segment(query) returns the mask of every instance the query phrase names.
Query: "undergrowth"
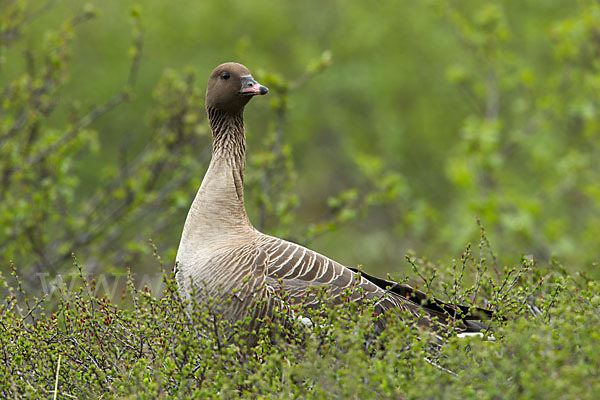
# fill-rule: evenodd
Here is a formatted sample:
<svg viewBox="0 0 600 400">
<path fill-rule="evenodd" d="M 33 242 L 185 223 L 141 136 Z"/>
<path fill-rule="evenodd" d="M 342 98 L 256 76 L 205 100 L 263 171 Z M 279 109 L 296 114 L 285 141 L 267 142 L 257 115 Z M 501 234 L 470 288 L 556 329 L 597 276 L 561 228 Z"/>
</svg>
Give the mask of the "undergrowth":
<svg viewBox="0 0 600 400">
<path fill-rule="evenodd" d="M 187 303 L 179 297 L 173 272 L 164 270 L 161 258 L 157 255 L 163 282 L 163 291 L 155 294 L 148 288 L 139 288 L 130 273 L 121 299 L 108 299 L 74 257 L 77 283 L 70 288 L 63 284 L 41 298 L 29 295 L 22 287 L 17 268 L 13 266 L 11 277 L 0 276 L 1 289 L 6 292 L 0 311 L 0 397 L 5 398 L 204 398 L 208 397 L 357 398 L 593 398 L 600 388 L 598 376 L 600 335 L 598 329 L 599 283 L 583 275 L 570 275 L 557 261 L 543 268 L 524 258 L 518 267 L 501 270 L 482 255 L 488 249 L 483 231 L 478 258 L 469 246 L 459 259 L 447 265 L 435 265 L 413 256 L 407 256 L 421 289 L 447 302 L 486 307 L 496 312 L 497 318 L 490 322 L 494 339 L 459 338 L 449 329 L 446 341 L 442 346 L 433 346 L 429 335 L 403 314 L 388 313 L 386 330 L 376 336 L 373 327 L 372 305 L 329 306 L 325 300 L 318 310 L 288 307 L 256 333 L 258 344 L 247 347 L 244 322 L 231 327 L 214 313 L 210 304 Z"/>
</svg>

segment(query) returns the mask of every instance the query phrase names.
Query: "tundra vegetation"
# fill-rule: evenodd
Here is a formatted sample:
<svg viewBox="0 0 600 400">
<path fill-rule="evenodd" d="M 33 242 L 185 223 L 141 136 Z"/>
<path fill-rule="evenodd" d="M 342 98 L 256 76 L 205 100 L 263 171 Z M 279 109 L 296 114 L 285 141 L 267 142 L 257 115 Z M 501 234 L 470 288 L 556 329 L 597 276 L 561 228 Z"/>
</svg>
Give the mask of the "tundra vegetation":
<svg viewBox="0 0 600 400">
<path fill-rule="evenodd" d="M 233 1 L 168 3 L 155 0 L 133 7 L 125 2 L 34 2 L 11 0 L 0 4 L 0 390 L 1 398 L 149 398 L 231 397 L 334 398 L 594 398 L 600 389 L 599 321 L 600 177 L 600 5 L 592 0 L 531 2 L 384 1 L 373 3 Z M 251 220 L 263 231 L 309 246 L 347 265 L 363 264 L 366 271 L 408 282 L 445 301 L 489 308 L 498 314 L 491 324 L 495 340 L 457 339 L 449 329 L 445 345 L 439 347 L 407 316 L 387 314 L 388 328 L 379 336 L 373 334 L 371 306 L 329 307 L 325 298 L 320 310 L 287 309 L 261 333 L 258 345 L 250 350 L 243 344 L 244 322 L 237 325 L 234 337 L 224 338 L 229 328 L 211 312 L 211 304 L 186 304 L 177 296 L 172 263 L 185 215 L 209 160 L 211 139 L 204 113 L 204 79 L 215 65 L 231 59 L 245 63 L 270 91 L 269 97 L 246 112 L 249 153 L 245 194 Z M 293 313 L 311 318 L 308 326 L 289 316 Z"/>
</svg>

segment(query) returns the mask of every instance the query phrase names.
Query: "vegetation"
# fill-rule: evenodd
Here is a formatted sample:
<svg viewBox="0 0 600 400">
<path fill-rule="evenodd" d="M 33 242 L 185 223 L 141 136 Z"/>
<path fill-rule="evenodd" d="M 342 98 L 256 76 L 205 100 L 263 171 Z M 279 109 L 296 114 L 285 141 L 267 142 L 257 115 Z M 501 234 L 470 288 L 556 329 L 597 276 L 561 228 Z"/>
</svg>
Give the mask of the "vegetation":
<svg viewBox="0 0 600 400">
<path fill-rule="evenodd" d="M 524 259 L 521 268 L 503 271 L 503 281 L 496 283 L 496 275 L 487 273 L 485 259 L 474 257 L 468 248 L 459 264 L 437 269 L 439 280 L 428 276 L 430 265 L 419 260 L 409 260 L 425 279 L 426 289 L 447 294 L 447 301 L 481 305 L 485 300 L 502 320 L 492 321 L 494 340 L 488 341 L 478 338 L 459 339 L 450 331 L 441 333 L 449 338 L 441 349 L 406 315 L 387 314 L 387 329 L 380 335 L 373 334 L 372 306 L 329 307 L 325 301 L 320 309 L 311 311 L 299 308 L 281 310 L 281 315 L 256 334 L 260 337 L 258 344 L 249 350 L 244 343 L 245 323 L 236 324 L 233 335 L 229 326 L 211 311 L 211 305 L 185 304 L 179 298 L 173 276 L 161 269 L 166 289 L 158 297 L 146 289 L 138 291 L 131 275 L 121 301 L 111 302 L 75 260 L 78 279 L 72 289 L 58 284 L 53 294 L 43 299 L 30 298 L 22 288 L 18 275 L 14 270 L 9 283 L 4 277 L 1 282 L 10 293 L 0 308 L 1 345 L 0 394 L 5 398 L 134 398 L 138 399 L 229 397 L 331 398 L 594 398 L 599 386 L 597 371 L 600 364 L 598 325 L 599 283 L 583 276 L 572 277 L 557 263 L 544 272 Z M 462 279 L 473 271 L 478 277 L 472 287 Z M 298 315 L 311 318 L 313 325 L 299 323 Z"/>
<path fill-rule="evenodd" d="M 346 2 L 190 1 L 177 4 L 150 0 L 140 7 L 120 1 L 66 2 L 12 0 L 0 4 L 0 296 L 0 393 L 2 398 L 122 398 L 270 396 L 293 397 L 374 397 L 591 398 L 598 389 L 598 334 L 600 219 L 599 4 L 591 0 L 530 2 L 517 1 Z M 269 97 L 254 100 L 246 113 L 249 145 L 246 192 L 251 220 L 262 231 L 306 244 L 349 266 L 362 262 L 369 273 L 403 277 L 445 300 L 489 307 L 499 313 L 493 324 L 495 341 L 450 338 L 438 349 L 409 319 L 393 318 L 383 336 L 372 336 L 369 308 L 325 308 L 310 316 L 318 322 L 310 329 L 292 319 L 260 333 L 263 340 L 251 352 L 237 339 L 223 340 L 225 329 L 204 305 L 184 305 L 177 296 L 170 272 L 185 215 L 209 160 L 211 140 L 203 108 L 204 80 L 215 65 L 232 59 L 246 64 L 270 91 Z M 149 237 L 161 248 L 158 274 Z M 467 242 L 479 243 L 477 257 L 470 247 L 454 262 Z M 74 251 L 86 266 L 72 266 Z M 414 254 L 428 254 L 433 263 Z"/>
</svg>

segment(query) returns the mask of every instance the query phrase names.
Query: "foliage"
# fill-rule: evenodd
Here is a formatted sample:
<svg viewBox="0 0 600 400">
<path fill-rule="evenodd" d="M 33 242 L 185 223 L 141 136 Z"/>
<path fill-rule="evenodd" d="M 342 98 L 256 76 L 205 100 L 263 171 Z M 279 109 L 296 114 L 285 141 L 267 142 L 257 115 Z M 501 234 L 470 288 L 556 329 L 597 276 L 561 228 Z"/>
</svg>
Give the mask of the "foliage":
<svg viewBox="0 0 600 400">
<path fill-rule="evenodd" d="M 71 398 L 227 398 L 231 397 L 326 398 L 593 398 L 598 388 L 597 369 L 600 365 L 597 349 L 600 339 L 597 333 L 599 297 L 598 282 L 583 276 L 572 276 L 558 264 L 543 272 L 524 261 L 518 272 L 509 269 L 497 277 L 487 272 L 485 258 L 476 259 L 468 249 L 458 265 L 436 267 L 440 282 L 453 282 L 452 288 L 444 288 L 448 301 L 491 306 L 502 318 L 492 321 L 494 340 L 486 341 L 480 338 L 459 339 L 449 330 L 447 343 L 439 349 L 410 317 L 394 313 L 386 314 L 387 328 L 379 335 L 374 335 L 371 305 L 328 306 L 325 300 L 317 310 L 306 310 L 296 306 L 280 310 L 280 314 L 258 332 L 258 344 L 249 348 L 245 345 L 246 325 L 238 322 L 233 328 L 215 314 L 211 304 L 190 304 L 179 299 L 173 274 L 164 272 L 159 256 L 164 285 L 162 293 L 155 295 L 147 287 L 141 288 L 130 274 L 121 301 L 112 302 L 94 280 L 86 276 L 84 268 L 74 259 L 77 281 L 71 288 L 56 281 L 55 290 L 42 299 L 29 296 L 23 288 L 15 267 L 9 280 L 1 276 L 0 283 L 7 294 L 0 308 L 1 345 L 0 392 L 3 398 Z M 423 275 L 427 289 L 435 290 L 437 280 L 427 277 L 428 263 L 411 260 L 418 273 Z M 463 280 L 472 272 L 477 276 L 470 286 Z M 309 318 L 311 323 L 301 322 L 299 317 Z"/>
<path fill-rule="evenodd" d="M 534 245 L 530 253 L 548 260 L 552 254 L 567 254 L 573 251 L 591 255 L 586 261 L 596 260 L 597 234 L 600 200 L 597 195 L 598 165 L 594 160 L 599 158 L 597 81 L 600 74 L 597 43 L 600 9 L 597 2 L 579 2 L 578 15 L 556 22 L 550 29 L 552 68 L 538 67 L 520 55 L 513 42 L 520 39 L 510 31 L 509 11 L 500 3 L 489 3 L 470 13 L 457 11 L 447 1 L 437 4 L 441 15 L 451 22 L 469 55 L 448 69 L 448 77 L 462 89 L 472 105 L 474 111 L 464 119 L 461 130 L 461 141 L 454 146 L 453 154 L 447 161 L 448 177 L 460 191 L 460 200 L 454 204 L 451 223 L 444 228 L 447 236 L 457 236 L 449 227 L 475 213 L 506 236 Z"/>
<path fill-rule="evenodd" d="M 195 3 L 175 8 L 153 0 L 133 9 L 124 2 L 93 2 L 75 11 L 61 3 L 33 4 L 14 0 L 2 5 L 0 32 L 0 247 L 5 271 L 11 258 L 35 273 L 56 272 L 67 266 L 72 250 L 86 256 L 90 270 L 120 269 L 125 264 L 141 270 L 151 259 L 144 243 L 149 236 L 166 248 L 165 256 L 173 258 L 184 215 L 208 162 L 210 138 L 204 114 L 202 78 L 218 63 L 231 58 L 247 63 L 259 80 L 271 87 L 271 96 L 252 103 L 247 114 L 249 147 L 247 201 L 252 222 L 264 231 L 308 244 L 349 265 L 361 262 L 373 272 L 402 271 L 400 260 L 407 249 L 444 258 L 477 237 L 474 216 L 481 218 L 502 254 L 524 253 L 547 262 L 556 254 L 572 268 L 596 271 L 599 223 L 597 105 L 597 2 L 581 0 L 576 7 L 565 1 L 518 4 L 507 1 L 480 3 L 382 1 L 375 7 L 360 4 L 278 4 L 262 1 L 253 2 Z M 225 32 L 214 23 L 225 18 L 235 27 Z M 511 265 L 514 256 L 498 262 Z M 180 66 L 193 62 L 195 69 Z"/>
<path fill-rule="evenodd" d="M 593 0 L 532 2 L 490 1 L 356 2 L 184 1 L 177 5 L 155 0 L 135 8 L 122 1 L 65 2 L 12 0 L 0 4 L 0 289 L 6 293 L 0 306 L 0 394 L 6 398 L 75 397 L 132 398 L 246 397 L 533 398 L 591 398 L 598 389 L 598 251 L 600 234 L 598 56 L 600 6 Z M 248 64 L 258 80 L 271 88 L 269 97 L 252 102 L 246 116 L 249 148 L 246 199 L 252 221 L 261 230 L 311 246 L 347 264 L 365 263 L 368 272 L 411 271 L 420 288 L 449 302 L 488 307 L 496 311 L 493 342 L 456 338 L 450 330 L 440 349 L 410 319 L 391 316 L 384 334 L 374 336 L 370 306 L 293 311 L 314 320 L 307 328 L 286 311 L 263 332 L 256 348 L 246 348 L 244 326 L 226 341 L 229 330 L 205 305 L 186 305 L 178 298 L 171 275 L 161 269 L 164 293 L 144 289 L 134 277 L 147 279 L 154 249 L 144 245 L 150 236 L 164 247 L 165 259 L 172 263 L 184 218 L 210 156 L 210 137 L 203 108 L 203 79 L 216 64 L 233 59 Z M 478 257 L 471 247 L 448 265 L 419 258 L 413 254 L 435 254 L 435 259 L 447 259 L 481 232 Z M 75 278 L 68 287 L 57 279 L 68 272 L 73 252 L 84 256 L 86 276 L 75 260 Z M 481 224 L 502 251 L 493 253 Z M 114 296 L 118 289 L 126 290 L 120 302 Z M 568 262 L 564 267 L 552 254 Z"/>
<path fill-rule="evenodd" d="M 151 144 L 134 158 L 130 156 L 126 144 L 121 148 L 119 164 L 109 166 L 100 171 L 102 185 L 83 194 L 77 191 L 83 185 L 76 171 L 86 150 L 98 151 L 97 132 L 88 128 L 95 120 L 129 99 L 136 80 L 142 48 L 141 25 L 137 14 L 132 13 L 134 24 L 134 42 L 129 76 L 123 89 L 104 103 L 84 112 L 79 101 L 72 101 L 69 119 L 57 126 L 54 118 L 62 98 L 60 94 L 66 79 L 70 42 L 76 25 L 93 17 L 93 10 L 87 10 L 66 23 L 59 31 L 48 35 L 49 42 L 41 55 L 31 56 L 29 68 L 8 84 L 4 91 L 2 146 L 2 185 L 0 217 L 3 228 L 0 248 L 9 259 L 16 259 L 31 266 L 31 274 L 55 273 L 69 261 L 72 249 L 86 248 L 102 262 L 109 253 L 113 262 L 124 263 L 132 262 L 140 239 L 144 240 L 153 232 L 159 231 L 170 222 L 165 214 L 168 209 L 183 209 L 185 205 L 176 189 L 190 183 L 191 173 L 202 159 L 192 152 L 193 147 L 208 143 L 206 129 L 199 128 L 204 121 L 199 92 L 194 85 L 194 76 L 191 72 L 181 76 L 167 70 L 156 88 L 156 104 L 151 123 L 153 131 Z M 154 223 L 150 231 L 138 231 L 130 221 L 142 222 L 151 218 Z M 155 218 L 162 213 L 166 218 Z"/>
</svg>

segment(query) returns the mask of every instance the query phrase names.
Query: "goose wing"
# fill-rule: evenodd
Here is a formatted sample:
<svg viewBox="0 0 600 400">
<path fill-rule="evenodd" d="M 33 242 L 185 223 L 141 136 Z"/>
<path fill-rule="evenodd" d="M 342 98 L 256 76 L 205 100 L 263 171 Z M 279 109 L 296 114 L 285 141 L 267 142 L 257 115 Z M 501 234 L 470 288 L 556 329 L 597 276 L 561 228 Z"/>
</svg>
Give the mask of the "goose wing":
<svg viewBox="0 0 600 400">
<path fill-rule="evenodd" d="M 265 235 L 260 246 L 268 255 L 267 268 L 267 283 L 277 290 L 283 290 L 291 302 L 301 302 L 308 305 L 316 303 L 314 289 L 324 287 L 334 302 L 341 302 L 343 298 L 342 294 L 346 293 L 351 301 L 358 301 L 364 299 L 379 300 L 386 297 L 386 291 L 348 268 L 316 252 L 294 243 Z M 395 307 L 402 306 L 403 301 L 396 301 Z"/>
<path fill-rule="evenodd" d="M 480 309 L 471 310 L 467 307 L 445 303 L 415 289 L 410 286 L 374 277 L 356 269 L 346 267 L 318 253 L 297 244 L 273 237 L 266 237 L 261 247 L 268 256 L 266 284 L 284 293 L 292 302 L 300 302 L 306 305 L 316 305 L 319 300 L 314 293 L 314 288 L 325 287 L 334 303 L 348 298 L 352 301 L 359 301 L 369 299 L 376 302 L 376 313 L 395 308 L 407 311 L 417 318 L 420 325 L 432 327 L 443 321 L 454 320 L 455 327 L 458 331 L 475 332 L 485 329 L 486 325 L 476 320 L 491 318 L 491 311 Z M 438 321 L 433 323 L 432 318 Z"/>
</svg>

